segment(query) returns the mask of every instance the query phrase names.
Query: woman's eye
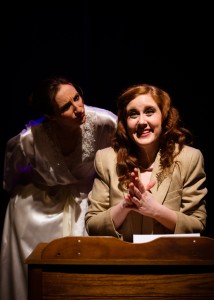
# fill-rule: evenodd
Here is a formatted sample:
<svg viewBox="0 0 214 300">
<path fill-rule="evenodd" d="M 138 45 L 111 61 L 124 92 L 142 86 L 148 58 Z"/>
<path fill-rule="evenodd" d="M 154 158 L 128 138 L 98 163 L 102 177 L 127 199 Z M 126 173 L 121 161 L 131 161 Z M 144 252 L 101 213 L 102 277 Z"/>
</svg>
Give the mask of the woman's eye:
<svg viewBox="0 0 214 300">
<path fill-rule="evenodd" d="M 60 113 L 64 113 L 66 111 L 71 107 L 72 103 L 70 102 L 67 103 L 63 106 L 60 108 Z"/>
<path fill-rule="evenodd" d="M 132 118 L 136 118 L 139 114 L 135 111 L 131 111 L 129 112 L 128 113 L 128 117 Z"/>
<path fill-rule="evenodd" d="M 73 101 L 78 101 L 80 97 L 80 95 L 78 94 L 76 94 L 73 99 Z"/>
<path fill-rule="evenodd" d="M 150 108 L 151 109 L 147 109 L 145 113 L 147 114 L 145 115 L 150 115 L 154 114 L 155 110 Z"/>
</svg>

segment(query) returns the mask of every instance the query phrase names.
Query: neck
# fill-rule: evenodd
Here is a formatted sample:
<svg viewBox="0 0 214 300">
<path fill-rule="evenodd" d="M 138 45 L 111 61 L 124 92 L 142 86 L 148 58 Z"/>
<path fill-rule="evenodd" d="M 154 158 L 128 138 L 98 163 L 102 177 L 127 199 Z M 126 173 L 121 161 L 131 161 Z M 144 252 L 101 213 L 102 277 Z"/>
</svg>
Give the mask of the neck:
<svg viewBox="0 0 214 300">
<path fill-rule="evenodd" d="M 139 168 L 141 172 L 150 172 L 154 169 L 153 168 L 154 163 L 152 163 L 152 165 L 147 168 L 142 167 L 144 166 L 139 165 Z"/>
<path fill-rule="evenodd" d="M 53 127 L 54 133 L 61 151 L 64 155 L 67 155 L 73 152 L 79 143 L 81 143 L 82 134 L 81 133 L 81 129 L 79 126 L 75 126 L 74 128 L 67 126 L 62 126 L 57 123 L 54 123 L 53 121 Z"/>
<path fill-rule="evenodd" d="M 139 154 L 139 166 L 142 171 L 149 171 L 153 170 L 154 161 L 155 161 L 158 150 L 159 149 L 152 149 L 151 151 L 147 151 L 143 150 L 143 151 L 141 150 Z"/>
</svg>

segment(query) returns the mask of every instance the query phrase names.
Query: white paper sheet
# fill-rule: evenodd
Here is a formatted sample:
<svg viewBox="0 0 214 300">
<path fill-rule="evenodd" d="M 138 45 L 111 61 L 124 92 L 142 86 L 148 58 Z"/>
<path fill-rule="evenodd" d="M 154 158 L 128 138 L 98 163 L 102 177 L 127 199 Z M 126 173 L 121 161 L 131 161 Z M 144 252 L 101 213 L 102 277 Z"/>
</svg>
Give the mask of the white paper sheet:
<svg viewBox="0 0 214 300">
<path fill-rule="evenodd" d="M 192 234 L 190 233 L 188 234 L 166 234 L 160 235 L 156 234 L 144 235 L 145 234 L 139 235 L 133 235 L 133 243 L 142 243 L 149 242 L 160 237 L 199 237 L 200 235 L 200 233 L 196 233 Z"/>
</svg>

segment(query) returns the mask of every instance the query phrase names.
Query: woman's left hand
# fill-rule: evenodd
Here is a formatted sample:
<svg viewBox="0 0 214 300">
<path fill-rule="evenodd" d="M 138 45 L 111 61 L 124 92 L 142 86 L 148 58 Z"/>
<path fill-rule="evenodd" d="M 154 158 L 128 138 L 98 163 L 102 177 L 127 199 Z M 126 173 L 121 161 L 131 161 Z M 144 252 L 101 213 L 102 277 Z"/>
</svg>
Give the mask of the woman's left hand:
<svg viewBox="0 0 214 300">
<path fill-rule="evenodd" d="M 129 185 L 129 193 L 127 196 L 130 202 L 131 201 L 134 205 L 132 210 L 136 210 L 142 214 L 147 216 L 151 216 L 153 209 L 153 207 L 155 204 L 154 198 L 150 191 L 151 188 L 155 185 L 155 181 L 154 180 L 150 181 L 148 185 L 144 186 L 143 184 L 140 180 L 138 174 L 138 169 L 134 169 L 134 170 L 131 174 L 131 182 Z"/>
</svg>

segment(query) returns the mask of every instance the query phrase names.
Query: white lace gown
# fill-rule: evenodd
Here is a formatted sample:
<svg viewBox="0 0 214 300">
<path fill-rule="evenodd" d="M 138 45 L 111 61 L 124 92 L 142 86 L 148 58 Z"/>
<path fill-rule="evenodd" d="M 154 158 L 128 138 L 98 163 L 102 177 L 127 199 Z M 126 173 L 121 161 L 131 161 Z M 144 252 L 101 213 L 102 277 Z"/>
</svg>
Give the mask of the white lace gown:
<svg viewBox="0 0 214 300">
<path fill-rule="evenodd" d="M 116 126 L 117 119 L 114 114 L 106 110 L 86 105 L 86 123 L 81 125 L 82 135 L 82 141 L 77 146 L 73 153 L 66 157 L 62 155 L 53 130 L 48 122 L 30 122 L 23 131 L 8 141 L 5 156 L 4 187 L 11 195 L 6 213 L 1 246 L 1 260 L 0 264 L 1 286 L 0 300 L 27 300 L 27 266 L 24 262 L 26 258 L 40 242 L 49 242 L 54 239 L 66 236 L 82 236 L 87 235 L 85 229 L 84 218 L 87 207 L 87 195 L 92 186 L 94 175 L 94 158 L 96 150 L 109 146 L 111 138 Z"/>
</svg>

